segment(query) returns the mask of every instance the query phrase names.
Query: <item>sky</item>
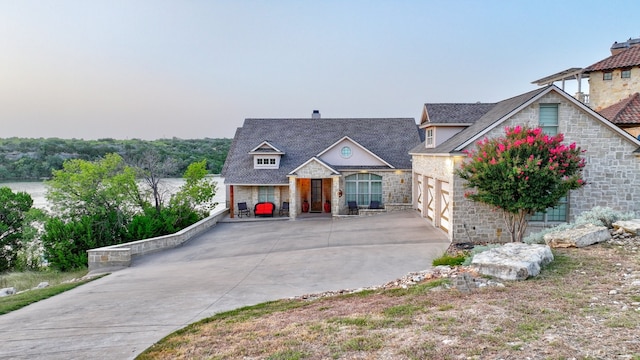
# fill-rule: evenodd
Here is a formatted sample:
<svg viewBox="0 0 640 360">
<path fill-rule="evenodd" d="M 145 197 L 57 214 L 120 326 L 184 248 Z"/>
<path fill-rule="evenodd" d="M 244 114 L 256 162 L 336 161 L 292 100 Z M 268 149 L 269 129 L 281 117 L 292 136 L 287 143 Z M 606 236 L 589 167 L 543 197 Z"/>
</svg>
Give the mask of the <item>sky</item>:
<svg viewBox="0 0 640 360">
<path fill-rule="evenodd" d="M 611 44 L 640 36 L 640 1 L 543 0 L 531 1 L 499 0 L 350 1 L 346 0 L 251 1 L 141 0 L 0 0 L 0 137 L 87 139 L 231 138 L 246 118 L 310 118 L 313 110 L 319 110 L 323 118 L 407 117 L 419 120 L 424 103 L 496 102 L 537 88 L 530 82 L 571 67 L 585 67 L 609 56 Z M 566 84 L 567 92 L 575 92 L 574 82 Z"/>
</svg>

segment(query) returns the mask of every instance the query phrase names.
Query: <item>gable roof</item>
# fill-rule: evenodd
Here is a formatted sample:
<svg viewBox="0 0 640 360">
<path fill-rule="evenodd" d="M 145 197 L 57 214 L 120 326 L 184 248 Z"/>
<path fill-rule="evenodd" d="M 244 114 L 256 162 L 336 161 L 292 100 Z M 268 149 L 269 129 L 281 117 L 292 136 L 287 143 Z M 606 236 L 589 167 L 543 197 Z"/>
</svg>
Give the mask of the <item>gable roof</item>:
<svg viewBox="0 0 640 360">
<path fill-rule="evenodd" d="M 433 154 L 448 155 L 462 151 L 468 145 L 482 138 L 486 134 L 514 114 L 520 111 L 551 91 L 554 91 L 584 111 L 590 114 L 617 133 L 640 146 L 640 142 L 632 136 L 609 121 L 601 115 L 566 93 L 553 84 L 549 86 L 528 92 L 515 97 L 498 102 L 495 106 L 473 124 L 450 138 L 435 148 L 427 148 L 422 144 L 417 146 L 411 150 L 410 154 Z"/>
<path fill-rule="evenodd" d="M 341 174 L 337 171 L 337 170 L 333 168 L 328 164 L 321 159 L 317 157 L 314 156 L 299 166 L 292 170 L 289 174 L 289 175 L 293 175 L 298 171 L 306 166 L 311 163 L 314 162 L 319 164 L 330 172 L 337 175 Z"/>
<path fill-rule="evenodd" d="M 476 136 L 492 125 L 496 123 L 502 118 L 519 107 L 521 105 L 544 91 L 547 88 L 540 88 L 518 96 L 496 103 L 482 116 L 471 125 L 450 138 L 435 148 L 426 148 L 423 143 L 411 150 L 411 154 L 425 154 L 448 153 L 452 152 L 461 144 Z"/>
<path fill-rule="evenodd" d="M 620 52 L 596 63 L 586 68 L 585 68 L 584 72 L 587 73 L 596 71 L 600 71 L 611 70 L 619 68 L 626 68 L 640 65 L 640 46 L 634 46 Z"/>
<path fill-rule="evenodd" d="M 411 169 L 411 157 L 407 152 L 421 142 L 420 133 L 414 119 L 408 118 L 322 119 L 302 118 L 304 119 L 245 119 L 243 126 L 237 130 L 222 171 L 226 184 L 265 184 L 288 184 L 287 174 L 319 154 L 346 136 L 397 169 Z M 278 149 L 286 154 L 281 157 L 279 169 L 253 169 L 253 156 L 248 153 L 266 140 L 278 144 Z M 331 163 L 326 165 L 336 169 Z"/>
<path fill-rule="evenodd" d="M 379 161 L 384 164 L 390 168 L 394 168 L 394 166 L 383 159 L 377 155 L 348 136 L 344 136 L 344 137 L 338 140 L 325 149 L 316 155 L 319 158 L 324 154 L 329 151 L 337 145 L 345 140 L 349 141 L 352 144 Z"/>
<path fill-rule="evenodd" d="M 264 141 L 248 153 L 253 154 L 278 154 L 283 155 L 285 154 L 281 151 L 275 146 L 268 141 Z"/>
<path fill-rule="evenodd" d="M 436 124 L 472 124 L 488 111 L 495 106 L 495 103 L 426 103 L 424 106 L 423 117 L 421 121 L 421 126 L 429 123 Z"/>
<path fill-rule="evenodd" d="M 601 110 L 600 114 L 615 124 L 618 125 L 640 124 L 640 93 L 634 93 L 627 98 L 619 102 Z"/>
</svg>

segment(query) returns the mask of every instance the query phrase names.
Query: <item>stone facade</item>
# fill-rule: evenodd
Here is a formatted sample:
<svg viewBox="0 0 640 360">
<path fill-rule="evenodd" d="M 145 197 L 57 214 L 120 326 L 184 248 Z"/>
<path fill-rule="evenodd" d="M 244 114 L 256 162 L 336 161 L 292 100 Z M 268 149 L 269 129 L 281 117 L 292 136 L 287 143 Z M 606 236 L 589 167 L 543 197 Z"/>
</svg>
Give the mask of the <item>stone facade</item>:
<svg viewBox="0 0 640 360">
<path fill-rule="evenodd" d="M 569 197 L 569 221 L 596 206 L 606 206 L 622 212 L 640 211 L 640 157 L 632 153 L 639 147 L 560 95 L 554 92 L 550 92 L 537 102 L 525 108 L 487 134 L 490 138 L 504 135 L 504 126 L 526 125 L 532 127 L 538 126 L 539 103 L 552 103 L 559 104 L 559 132 L 565 134 L 565 143 L 575 143 L 585 151 L 586 165 L 582 176 L 588 184 L 579 190 L 572 191 Z M 462 179 L 453 176 L 453 168 L 458 168 L 465 157 L 430 156 L 422 155 L 413 157 L 415 176 L 428 176 L 453 183 L 450 206 L 451 212 L 450 239 L 455 242 L 509 242 L 510 238 L 504 224 L 501 212 L 481 203 L 474 203 L 464 197 L 465 188 Z M 553 224 L 529 223 L 529 233 Z M 467 150 L 475 149 L 475 143 L 467 147 Z M 414 208 L 418 207 L 414 198 Z M 414 187 L 414 194 L 418 193 Z"/>
<path fill-rule="evenodd" d="M 633 94 L 640 91 L 640 67 L 631 68 L 631 74 L 630 78 L 621 78 L 621 73 L 622 69 L 616 69 L 612 71 L 612 80 L 603 80 L 603 71 L 597 71 L 590 73 L 589 82 L 589 103 L 592 108 L 597 111 L 612 105 Z"/>
<path fill-rule="evenodd" d="M 386 208 L 386 204 L 411 204 L 412 184 L 411 172 L 403 170 L 396 170 L 392 171 L 369 171 L 369 173 L 381 176 L 382 178 L 382 192 L 383 196 L 382 203 Z M 345 178 L 348 176 L 359 173 L 355 171 L 343 171 L 339 181 L 339 189 L 345 189 Z M 347 203 L 344 196 L 340 199 L 338 213 L 341 214 L 348 214 L 348 208 Z"/>
</svg>

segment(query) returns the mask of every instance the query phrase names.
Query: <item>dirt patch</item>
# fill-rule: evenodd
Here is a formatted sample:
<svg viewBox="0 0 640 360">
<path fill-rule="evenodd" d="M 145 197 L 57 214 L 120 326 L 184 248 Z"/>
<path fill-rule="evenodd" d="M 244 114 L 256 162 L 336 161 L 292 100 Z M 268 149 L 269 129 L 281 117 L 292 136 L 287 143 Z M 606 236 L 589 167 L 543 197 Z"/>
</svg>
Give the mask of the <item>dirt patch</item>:
<svg viewBox="0 0 640 360">
<path fill-rule="evenodd" d="M 141 358 L 284 359 L 601 359 L 640 359 L 640 238 L 634 238 L 618 243 L 611 242 L 580 249 L 563 249 L 554 251 L 556 260 L 535 279 L 517 282 L 505 282 L 505 287 L 488 287 L 464 293 L 428 282 L 405 288 L 371 290 L 353 294 L 320 298 L 313 300 L 286 300 L 276 303 L 287 310 L 266 311 L 257 317 L 227 316 L 194 325 L 154 346 Z"/>
</svg>

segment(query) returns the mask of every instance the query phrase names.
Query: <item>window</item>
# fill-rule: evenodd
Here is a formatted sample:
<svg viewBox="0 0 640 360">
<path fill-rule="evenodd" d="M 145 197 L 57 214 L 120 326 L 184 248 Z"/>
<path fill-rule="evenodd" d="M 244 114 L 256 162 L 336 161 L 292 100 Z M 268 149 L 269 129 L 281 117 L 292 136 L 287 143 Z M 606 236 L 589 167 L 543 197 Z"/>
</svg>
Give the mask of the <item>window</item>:
<svg viewBox="0 0 640 360">
<path fill-rule="evenodd" d="M 621 71 L 621 78 L 630 78 L 631 76 L 631 70 L 629 69 L 625 69 Z"/>
<path fill-rule="evenodd" d="M 560 198 L 558 205 L 543 212 L 539 212 L 532 215 L 530 219 L 531 222 L 545 222 L 543 223 L 552 222 L 566 222 L 568 217 L 568 211 L 569 205 L 567 196 Z"/>
<path fill-rule="evenodd" d="M 558 134 L 558 104 L 540 104 L 539 119 L 539 125 L 542 129 L 544 133 L 549 135 L 554 136 Z"/>
<path fill-rule="evenodd" d="M 426 147 L 433 147 L 434 145 L 434 130 L 432 129 L 427 129 L 426 132 Z"/>
<path fill-rule="evenodd" d="M 277 158 L 273 157 L 256 157 L 258 156 L 254 157 L 254 168 L 261 169 L 277 169 L 279 166 L 279 162 Z"/>
<path fill-rule="evenodd" d="M 258 190 L 258 202 L 274 202 L 275 204 L 275 188 L 271 186 L 260 186 Z"/>
<path fill-rule="evenodd" d="M 356 201 L 359 206 L 368 206 L 371 201 L 378 201 L 382 203 L 382 177 L 376 174 L 364 173 L 350 175 L 345 178 L 345 184 L 346 192 L 345 201 Z"/>
<path fill-rule="evenodd" d="M 350 158 L 352 155 L 352 151 L 350 147 L 346 146 L 345 146 L 343 147 L 342 148 L 340 154 L 342 158 Z"/>
<path fill-rule="evenodd" d="M 612 72 L 604 72 L 603 75 L 603 80 L 612 80 L 613 76 L 612 77 Z"/>
</svg>

